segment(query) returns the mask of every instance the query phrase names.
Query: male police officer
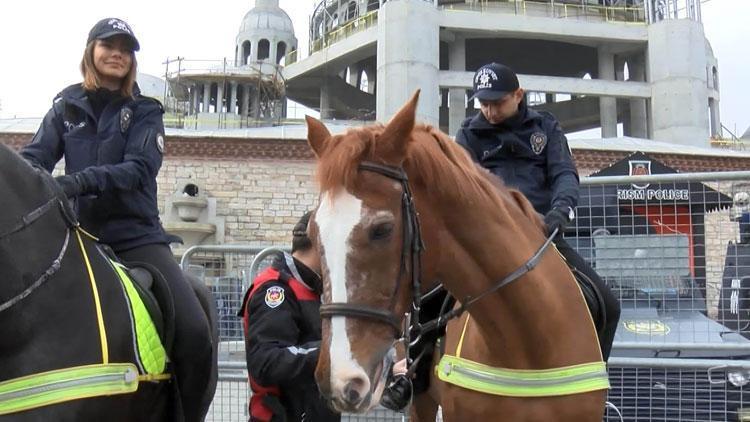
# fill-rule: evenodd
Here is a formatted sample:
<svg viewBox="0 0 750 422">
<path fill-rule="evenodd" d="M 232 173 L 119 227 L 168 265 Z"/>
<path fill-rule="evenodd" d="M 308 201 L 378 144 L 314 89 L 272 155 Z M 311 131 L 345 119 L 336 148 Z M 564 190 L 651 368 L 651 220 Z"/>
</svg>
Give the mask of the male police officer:
<svg viewBox="0 0 750 422">
<path fill-rule="evenodd" d="M 301 421 L 338 422 L 341 417 L 329 409 L 319 393 L 314 378 L 314 372 L 317 362 L 321 337 L 321 318 L 319 312 L 322 283 L 320 277 L 320 259 L 307 234 L 307 227 L 311 213 L 307 212 L 302 217 L 293 229 L 292 255 L 285 254 L 256 277 L 251 288 L 246 294 L 240 314 L 243 318 L 245 333 L 247 366 L 253 395 L 250 400 L 250 422 L 297 422 Z"/>
<path fill-rule="evenodd" d="M 480 104 L 480 112 L 464 121 L 456 136 L 456 141 L 465 148 L 476 162 L 504 180 L 509 187 L 519 189 L 530 200 L 536 211 L 542 214 L 549 234 L 558 229 L 554 243 L 570 265 L 593 281 L 603 297 L 606 311 L 606 324 L 598 334 L 604 360 L 608 360 L 620 312 L 619 304 L 603 281 L 581 256 L 563 240 L 562 232 L 574 220 L 579 191 L 579 179 L 566 138 L 557 120 L 549 113 L 535 111 L 527 107 L 523 90 L 514 71 L 503 64 L 491 63 L 480 67 L 475 74 L 473 83 L 474 93 L 470 100 L 477 99 Z"/>
</svg>

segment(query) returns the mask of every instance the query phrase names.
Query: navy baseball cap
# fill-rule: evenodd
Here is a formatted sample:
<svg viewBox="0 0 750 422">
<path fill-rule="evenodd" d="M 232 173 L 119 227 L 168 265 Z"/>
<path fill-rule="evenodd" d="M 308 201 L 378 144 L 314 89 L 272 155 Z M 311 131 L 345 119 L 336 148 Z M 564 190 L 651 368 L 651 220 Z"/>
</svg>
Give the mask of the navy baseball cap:
<svg viewBox="0 0 750 422">
<path fill-rule="evenodd" d="M 480 99 L 478 100 L 495 101 L 500 99 L 508 94 L 517 90 L 520 86 L 516 73 L 507 66 L 493 62 L 480 67 L 475 73 L 473 81 L 473 85 L 474 95 L 468 100 Z"/>
<path fill-rule="evenodd" d="M 140 48 L 139 43 L 134 34 L 130 26 L 123 20 L 116 18 L 105 18 L 96 23 L 90 31 L 88 37 L 87 44 L 96 39 L 100 40 L 109 38 L 116 35 L 125 35 L 131 42 L 132 50 L 137 52 Z"/>
</svg>

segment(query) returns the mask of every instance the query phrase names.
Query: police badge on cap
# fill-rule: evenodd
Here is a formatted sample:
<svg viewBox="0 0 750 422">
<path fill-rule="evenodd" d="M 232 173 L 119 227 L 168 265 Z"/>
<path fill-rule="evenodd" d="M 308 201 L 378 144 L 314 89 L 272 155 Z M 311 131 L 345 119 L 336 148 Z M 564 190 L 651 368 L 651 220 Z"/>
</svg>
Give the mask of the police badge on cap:
<svg viewBox="0 0 750 422">
<path fill-rule="evenodd" d="M 541 154 L 545 147 L 547 143 L 547 137 L 545 133 L 541 132 L 534 132 L 530 137 L 530 145 L 533 152 L 537 155 Z"/>
</svg>

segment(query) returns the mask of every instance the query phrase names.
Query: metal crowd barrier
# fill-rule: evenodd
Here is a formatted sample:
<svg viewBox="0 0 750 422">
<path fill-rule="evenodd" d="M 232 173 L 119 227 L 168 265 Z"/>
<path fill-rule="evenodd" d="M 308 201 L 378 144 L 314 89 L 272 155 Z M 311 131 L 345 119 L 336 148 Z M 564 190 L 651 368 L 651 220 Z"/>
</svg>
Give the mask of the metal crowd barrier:
<svg viewBox="0 0 750 422">
<path fill-rule="evenodd" d="M 609 176 L 582 178 L 577 218 L 565 234 L 567 240 L 595 267 L 621 303 L 622 311 L 609 368 L 612 387 L 608 400 L 618 408 L 624 421 L 725 421 L 750 420 L 750 263 L 750 172 L 688 173 L 641 176 Z M 246 420 L 247 387 L 241 323 L 236 315 L 244 293 L 251 281 L 253 260 L 263 248 L 234 245 L 222 246 L 197 246 L 186 251 L 182 260 L 183 268 L 201 277 L 213 292 L 219 305 L 221 337 L 221 381 L 208 419 L 225 421 Z M 380 410 L 368 416 L 346 416 L 344 420 L 379 421 L 401 421 L 403 416 Z M 659 170 L 657 163 L 630 163 L 642 172 Z M 609 408 L 604 420 L 619 421 L 621 415 Z M 266 257 L 257 264 L 261 268 L 269 262 Z"/>
</svg>

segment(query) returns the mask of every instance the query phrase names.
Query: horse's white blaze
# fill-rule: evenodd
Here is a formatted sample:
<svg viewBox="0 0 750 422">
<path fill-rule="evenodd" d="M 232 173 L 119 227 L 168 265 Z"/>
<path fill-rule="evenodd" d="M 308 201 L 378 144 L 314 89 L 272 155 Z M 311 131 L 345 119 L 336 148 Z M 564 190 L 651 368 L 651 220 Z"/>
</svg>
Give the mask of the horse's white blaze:
<svg viewBox="0 0 750 422">
<path fill-rule="evenodd" d="M 347 258 L 350 251 L 350 237 L 355 226 L 361 222 L 363 212 L 362 201 L 345 191 L 342 191 L 333 197 L 327 192 L 322 195 L 320 205 L 316 213 L 315 220 L 318 226 L 320 238 L 324 253 L 323 257 L 329 272 L 331 291 L 331 301 L 335 303 L 348 303 L 349 295 L 346 282 L 347 278 L 346 270 Z M 331 320 L 330 365 L 332 390 L 337 394 L 341 395 L 347 382 L 354 377 L 363 377 L 367 379 L 364 369 L 353 359 L 350 342 L 346 330 L 346 317 L 340 316 L 333 316 Z"/>
</svg>

